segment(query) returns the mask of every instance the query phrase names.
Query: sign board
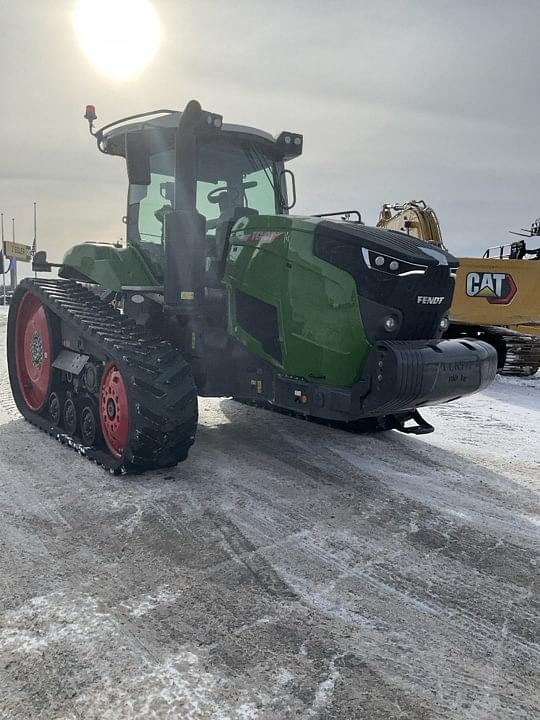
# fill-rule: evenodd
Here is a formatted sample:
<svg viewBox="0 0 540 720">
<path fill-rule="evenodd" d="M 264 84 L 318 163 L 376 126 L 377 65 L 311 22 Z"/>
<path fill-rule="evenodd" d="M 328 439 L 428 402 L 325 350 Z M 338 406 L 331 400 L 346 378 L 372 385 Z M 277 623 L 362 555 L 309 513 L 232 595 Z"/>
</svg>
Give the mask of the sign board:
<svg viewBox="0 0 540 720">
<path fill-rule="evenodd" d="M 4 255 L 7 257 L 13 257 L 15 260 L 23 262 L 31 262 L 31 257 L 32 248 L 31 246 L 19 243 L 13 243 L 10 241 L 4 241 Z"/>
</svg>

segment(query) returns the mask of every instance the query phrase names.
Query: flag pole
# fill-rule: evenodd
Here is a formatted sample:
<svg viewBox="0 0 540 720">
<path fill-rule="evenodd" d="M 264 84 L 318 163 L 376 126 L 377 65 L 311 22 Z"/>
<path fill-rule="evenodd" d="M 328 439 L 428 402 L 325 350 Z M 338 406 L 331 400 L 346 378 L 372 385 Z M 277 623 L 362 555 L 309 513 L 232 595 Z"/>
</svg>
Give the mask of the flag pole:
<svg viewBox="0 0 540 720">
<path fill-rule="evenodd" d="M 10 271 L 11 279 L 11 288 L 13 292 L 16 289 L 17 283 L 17 263 L 15 255 L 15 218 L 12 218 L 12 254 L 11 273 Z"/>
<path fill-rule="evenodd" d="M 1 234 L 1 239 L 0 256 L 2 259 L 2 270 L 3 292 L 3 305 L 6 306 L 6 286 L 5 275 L 4 252 L 4 214 L 2 213 L 0 214 Z"/>
</svg>

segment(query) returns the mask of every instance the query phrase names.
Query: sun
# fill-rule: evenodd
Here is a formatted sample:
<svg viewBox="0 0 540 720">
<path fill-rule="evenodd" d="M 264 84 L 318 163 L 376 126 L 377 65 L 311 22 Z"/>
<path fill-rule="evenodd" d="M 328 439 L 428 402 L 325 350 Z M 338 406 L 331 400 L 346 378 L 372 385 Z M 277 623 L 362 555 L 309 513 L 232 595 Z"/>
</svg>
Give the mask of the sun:
<svg viewBox="0 0 540 720">
<path fill-rule="evenodd" d="M 88 58 L 99 70 L 115 80 L 123 80 L 135 78 L 141 73 L 154 57 L 159 47 L 161 38 L 161 30 L 157 13 L 149 0 L 78 0 L 73 18 L 75 31 L 81 48 Z"/>
</svg>

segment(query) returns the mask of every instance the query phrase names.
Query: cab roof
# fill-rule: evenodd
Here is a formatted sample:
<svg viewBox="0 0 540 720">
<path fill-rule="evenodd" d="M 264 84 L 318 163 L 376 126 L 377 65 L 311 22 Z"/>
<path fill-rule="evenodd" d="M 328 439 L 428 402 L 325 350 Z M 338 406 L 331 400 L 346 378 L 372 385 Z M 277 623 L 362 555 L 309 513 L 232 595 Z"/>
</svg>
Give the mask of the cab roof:
<svg viewBox="0 0 540 720">
<path fill-rule="evenodd" d="M 130 116 L 114 122 L 102 128 L 98 133 L 98 137 L 100 149 L 108 154 L 125 157 L 126 137 L 127 133 L 136 133 L 144 130 L 155 131 L 165 139 L 170 135 L 171 145 L 173 142 L 174 134 L 183 113 L 179 111 L 165 110 L 160 110 L 140 115 Z M 276 137 L 261 129 L 243 125 L 224 123 L 221 127 L 220 134 L 236 136 L 238 140 L 257 141 L 275 149 L 285 160 L 299 155 L 298 148 L 293 152 L 286 152 L 280 140 L 283 133 Z M 302 137 L 292 133 L 295 137 Z"/>
</svg>

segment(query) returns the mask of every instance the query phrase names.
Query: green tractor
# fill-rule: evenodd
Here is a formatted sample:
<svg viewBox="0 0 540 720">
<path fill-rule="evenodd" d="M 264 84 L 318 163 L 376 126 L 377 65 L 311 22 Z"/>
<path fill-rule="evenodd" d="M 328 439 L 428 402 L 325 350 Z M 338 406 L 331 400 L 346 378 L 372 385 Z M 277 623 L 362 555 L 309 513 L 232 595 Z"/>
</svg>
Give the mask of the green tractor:
<svg viewBox="0 0 540 720">
<path fill-rule="evenodd" d="M 23 280 L 17 288 L 11 304 L 8 327 L 8 360 L 11 385 L 17 406 L 27 420 L 114 472 L 135 472 L 172 466 L 185 458 L 195 438 L 198 417 L 197 396 L 225 396 L 358 430 L 368 418 L 372 427 L 422 433 L 434 430 L 418 413 L 420 407 L 450 401 L 486 387 L 496 375 L 496 352 L 486 343 L 466 339 L 440 340 L 447 327 L 458 261 L 446 251 L 398 232 L 366 227 L 354 212 L 301 217 L 288 214 L 296 199 L 294 176 L 284 163 L 302 154 L 302 135 L 287 131 L 276 137 L 252 127 L 223 124 L 221 116 L 205 111 L 192 100 L 182 112 L 163 110 L 127 118 L 94 131 L 95 109 L 89 105 L 85 116 L 101 152 L 125 158 L 129 180 L 126 245 L 87 242 L 72 248 L 59 266 L 48 262 L 44 252 L 34 257 L 34 270 L 41 273 L 57 266 L 59 279 Z"/>
</svg>

